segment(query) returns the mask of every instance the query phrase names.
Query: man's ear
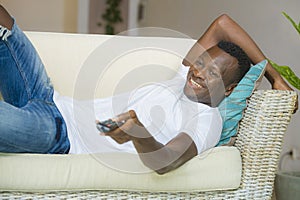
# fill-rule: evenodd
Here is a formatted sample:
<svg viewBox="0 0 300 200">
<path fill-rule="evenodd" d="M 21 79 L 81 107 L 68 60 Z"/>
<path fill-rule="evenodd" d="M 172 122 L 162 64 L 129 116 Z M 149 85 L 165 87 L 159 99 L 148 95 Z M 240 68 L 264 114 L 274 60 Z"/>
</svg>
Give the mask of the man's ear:
<svg viewBox="0 0 300 200">
<path fill-rule="evenodd" d="M 225 96 L 227 97 L 231 94 L 234 89 L 238 84 L 239 83 L 234 83 L 230 84 L 227 88 L 225 92 Z"/>
</svg>

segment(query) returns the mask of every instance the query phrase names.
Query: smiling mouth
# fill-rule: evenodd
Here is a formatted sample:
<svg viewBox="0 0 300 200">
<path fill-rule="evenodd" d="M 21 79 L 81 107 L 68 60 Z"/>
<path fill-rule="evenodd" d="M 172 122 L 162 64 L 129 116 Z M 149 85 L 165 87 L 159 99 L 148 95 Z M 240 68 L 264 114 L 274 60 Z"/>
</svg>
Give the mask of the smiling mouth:
<svg viewBox="0 0 300 200">
<path fill-rule="evenodd" d="M 191 86 L 198 89 L 203 88 L 203 86 L 198 83 L 194 80 L 193 81 L 192 76 L 189 81 Z"/>
</svg>

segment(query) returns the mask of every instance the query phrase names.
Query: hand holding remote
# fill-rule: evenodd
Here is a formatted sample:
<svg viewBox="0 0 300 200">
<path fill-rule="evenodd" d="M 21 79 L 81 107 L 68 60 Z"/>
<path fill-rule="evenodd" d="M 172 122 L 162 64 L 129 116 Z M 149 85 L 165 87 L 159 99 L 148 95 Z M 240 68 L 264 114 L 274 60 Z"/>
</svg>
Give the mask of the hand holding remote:
<svg viewBox="0 0 300 200">
<path fill-rule="evenodd" d="M 112 131 L 121 126 L 125 123 L 125 121 L 117 122 L 111 119 L 106 120 L 101 122 L 99 121 L 96 122 L 96 126 L 97 128 L 100 132 L 104 132 L 104 133 Z"/>
<path fill-rule="evenodd" d="M 138 119 L 136 114 L 134 110 L 129 110 L 129 111 L 118 115 L 114 118 L 99 122 L 100 121 L 96 121 L 97 129 L 101 132 L 100 135 L 109 137 L 116 141 L 118 144 L 122 144 L 127 142 L 130 141 L 134 141 L 143 140 L 147 138 L 151 138 L 152 136 Z"/>
</svg>

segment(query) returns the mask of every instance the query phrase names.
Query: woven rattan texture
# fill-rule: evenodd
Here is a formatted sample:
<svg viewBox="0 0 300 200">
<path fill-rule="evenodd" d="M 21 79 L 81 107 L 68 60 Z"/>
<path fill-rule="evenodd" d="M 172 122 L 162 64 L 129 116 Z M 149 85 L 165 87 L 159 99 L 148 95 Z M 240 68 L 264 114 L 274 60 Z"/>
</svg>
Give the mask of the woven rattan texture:
<svg viewBox="0 0 300 200">
<path fill-rule="evenodd" d="M 62 191 L 47 193 L 33 193 L 11 192 L 0 191 L 0 199 L 223 199 L 271 199 L 276 171 L 281 150 L 283 136 L 289 123 L 296 100 L 296 92 L 269 90 L 257 90 L 251 97 L 243 118 L 240 124 L 238 137 L 235 146 L 240 150 L 242 158 L 242 178 L 240 187 L 236 190 L 226 191 L 183 193 L 156 193 L 144 192 L 122 191 L 83 191 L 73 192 Z"/>
</svg>

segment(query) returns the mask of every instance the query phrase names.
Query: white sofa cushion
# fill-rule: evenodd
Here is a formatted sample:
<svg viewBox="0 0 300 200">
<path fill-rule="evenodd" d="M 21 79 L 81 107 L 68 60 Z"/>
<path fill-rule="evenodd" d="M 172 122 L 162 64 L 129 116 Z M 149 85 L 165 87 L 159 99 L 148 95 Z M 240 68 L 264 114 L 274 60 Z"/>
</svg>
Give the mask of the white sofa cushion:
<svg viewBox="0 0 300 200">
<path fill-rule="evenodd" d="M 103 35 L 81 34 L 50 33 L 40 32 L 25 32 L 36 48 L 44 63 L 47 71 L 55 88 L 60 94 L 70 96 L 79 99 L 87 99 L 111 96 L 114 94 L 134 89 L 144 83 L 153 81 L 154 82 L 165 80 L 172 78 L 179 67 L 184 56 L 196 40 L 185 38 L 147 37 L 136 37 L 114 36 Z M 134 76 L 134 81 L 128 81 L 124 84 L 120 85 L 120 81 L 130 77 L 130 75 Z M 133 74 L 148 69 L 146 76 L 136 76 Z M 88 93 L 89 89 L 93 90 L 93 97 Z M 143 83 L 145 77 L 148 78 Z"/>
<path fill-rule="evenodd" d="M 239 151 L 236 147 L 218 147 L 207 151 L 202 154 L 195 157 L 177 169 L 164 175 L 159 175 L 154 172 L 150 172 L 139 160 L 136 155 L 124 153 L 125 154 L 102 154 L 100 157 L 96 155 L 52 155 L 30 154 L 0 154 L 0 190 L 7 191 L 26 191 L 89 190 L 121 190 L 144 191 L 182 192 L 205 191 L 235 189 L 239 187 L 241 176 L 241 159 Z M 123 166 L 119 170 L 112 166 Z M 144 173 L 132 173 L 135 171 Z"/>
</svg>

